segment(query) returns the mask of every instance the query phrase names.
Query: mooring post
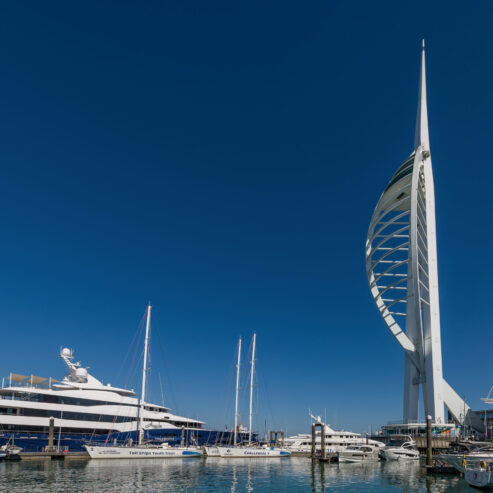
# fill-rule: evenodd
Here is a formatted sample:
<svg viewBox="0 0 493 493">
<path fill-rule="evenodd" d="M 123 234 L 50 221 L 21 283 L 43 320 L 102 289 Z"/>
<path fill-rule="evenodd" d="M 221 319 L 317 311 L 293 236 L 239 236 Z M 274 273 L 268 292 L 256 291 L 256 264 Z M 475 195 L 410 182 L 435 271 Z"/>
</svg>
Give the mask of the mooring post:
<svg viewBox="0 0 493 493">
<path fill-rule="evenodd" d="M 49 435 L 47 452 L 51 453 L 53 452 L 54 438 L 54 417 L 50 417 L 49 420 Z"/>
<path fill-rule="evenodd" d="M 427 418 L 426 422 L 427 426 L 427 446 L 426 463 L 427 467 L 432 465 L 432 419 L 430 415 L 428 415 Z"/>
<path fill-rule="evenodd" d="M 180 446 L 183 447 L 184 447 L 185 441 L 185 428 L 186 427 L 182 426 L 181 431 L 181 442 Z"/>
<path fill-rule="evenodd" d="M 321 425 L 321 458 L 324 459 L 326 458 L 325 447 L 325 423 Z"/>
<path fill-rule="evenodd" d="M 314 424 L 312 424 L 312 449 L 311 453 L 312 459 L 315 459 L 316 455 L 316 425 Z"/>
</svg>

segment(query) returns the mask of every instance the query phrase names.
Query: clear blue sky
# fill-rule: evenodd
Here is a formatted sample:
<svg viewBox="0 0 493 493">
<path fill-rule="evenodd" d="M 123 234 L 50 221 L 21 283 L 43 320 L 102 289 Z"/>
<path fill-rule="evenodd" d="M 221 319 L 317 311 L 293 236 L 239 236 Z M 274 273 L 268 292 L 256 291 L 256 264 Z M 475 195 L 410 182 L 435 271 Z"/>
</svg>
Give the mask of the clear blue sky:
<svg viewBox="0 0 493 493">
<path fill-rule="evenodd" d="M 1 374 L 15 371 L 60 377 L 65 368 L 57 357 L 60 346 L 74 347 L 77 357 L 104 381 L 123 386 L 127 369 L 120 370 L 149 299 L 154 305 L 153 329 L 159 333 L 163 352 L 154 339 L 152 396 L 160 401 L 157 373 L 162 375 L 166 401 L 176 412 L 200 417 L 215 427 L 231 421 L 233 352 L 240 333 L 248 340 L 254 327 L 258 334 L 259 401 L 257 423 L 296 432 L 307 430 L 309 406 L 337 426 L 363 430 L 402 417 L 403 354 L 380 317 L 368 291 L 364 262 L 364 245 L 371 214 L 387 181 L 413 148 L 421 37 L 426 37 L 431 145 L 436 185 L 444 376 L 476 410 L 491 386 L 491 181 L 491 136 L 493 132 L 492 2 L 64 2 L 4 2 L 0 7 L 1 182 L 0 186 L 2 282 L 0 286 Z"/>
</svg>

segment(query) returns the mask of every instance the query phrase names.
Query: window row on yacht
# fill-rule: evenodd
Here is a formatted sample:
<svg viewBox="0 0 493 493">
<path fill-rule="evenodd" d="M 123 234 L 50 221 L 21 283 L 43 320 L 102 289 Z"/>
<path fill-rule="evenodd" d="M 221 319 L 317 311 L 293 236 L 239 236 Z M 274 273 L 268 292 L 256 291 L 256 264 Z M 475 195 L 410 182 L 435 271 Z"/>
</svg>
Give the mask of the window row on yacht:
<svg viewBox="0 0 493 493">
<path fill-rule="evenodd" d="M 0 407 L 0 415 L 35 417 L 49 418 L 53 418 L 69 420 L 90 421 L 116 423 L 126 423 L 139 420 L 138 416 L 133 417 L 92 413 L 87 413 L 45 409 L 12 407 Z M 145 417 L 144 422 L 160 423 L 165 424 L 170 424 L 180 428 L 184 426 L 188 428 L 201 428 L 201 424 L 197 422 L 186 422 L 173 420 L 149 418 Z"/>
<path fill-rule="evenodd" d="M 90 413 L 73 412 L 44 409 L 22 408 L 0 407 L 0 414 L 14 415 L 17 416 L 42 417 L 48 418 L 50 417 L 70 420 L 109 422 L 124 422 L 135 421 L 139 418 L 135 417 L 120 416 Z"/>
<path fill-rule="evenodd" d="M 69 405 L 88 406 L 113 405 L 137 407 L 137 399 L 134 403 L 130 403 L 118 401 L 107 401 L 81 398 L 79 397 L 71 397 L 60 395 L 38 393 L 22 392 L 8 391 L 2 390 L 0 394 L 0 398 L 8 400 L 18 400 L 32 402 L 48 403 Z M 156 412 L 169 412 L 169 408 L 153 406 L 144 406 L 145 410 Z"/>
<path fill-rule="evenodd" d="M 5 432 L 9 437 L 12 433 L 31 434 L 42 434 L 47 436 L 49 432 L 49 427 L 29 425 L 9 424 L 2 424 L 0 432 Z M 107 429 L 78 428 L 72 427 L 67 427 L 63 426 L 63 435 L 107 435 L 115 432 L 115 430 Z"/>
</svg>

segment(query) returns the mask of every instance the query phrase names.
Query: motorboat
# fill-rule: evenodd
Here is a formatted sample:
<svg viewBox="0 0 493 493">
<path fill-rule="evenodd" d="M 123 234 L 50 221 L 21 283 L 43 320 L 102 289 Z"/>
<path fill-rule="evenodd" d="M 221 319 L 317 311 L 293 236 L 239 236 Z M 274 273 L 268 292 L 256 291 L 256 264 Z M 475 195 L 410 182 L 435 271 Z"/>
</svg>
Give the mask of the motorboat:
<svg viewBox="0 0 493 493">
<path fill-rule="evenodd" d="M 340 463 L 357 463 L 371 461 L 371 462 L 380 461 L 380 451 L 381 447 L 371 445 L 363 444 L 358 445 L 351 445 L 347 447 L 342 451 L 338 452 L 338 459 Z"/>
<path fill-rule="evenodd" d="M 5 444 L 1 446 L 0 447 L 0 459 L 11 460 L 20 459 L 19 453 L 23 450 L 22 448 L 15 445 L 12 440 L 10 440 Z"/>
<path fill-rule="evenodd" d="M 467 483 L 472 486 L 479 488 L 489 488 L 493 487 L 493 462 L 480 461 L 479 463 L 474 463 L 474 465 L 467 465 L 467 460 L 466 462 L 464 476 Z"/>
<path fill-rule="evenodd" d="M 382 457 L 387 460 L 419 460 L 419 452 L 416 446 L 416 442 L 409 436 L 402 439 L 396 438 L 390 440 L 380 452 Z"/>
</svg>

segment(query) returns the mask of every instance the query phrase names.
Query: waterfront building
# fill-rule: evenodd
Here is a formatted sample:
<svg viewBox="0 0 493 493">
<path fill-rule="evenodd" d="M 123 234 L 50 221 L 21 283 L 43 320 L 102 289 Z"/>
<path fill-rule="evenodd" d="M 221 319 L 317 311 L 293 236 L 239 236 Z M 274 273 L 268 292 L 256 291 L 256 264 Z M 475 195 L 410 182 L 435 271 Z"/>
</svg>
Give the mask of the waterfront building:
<svg viewBox="0 0 493 493">
<path fill-rule="evenodd" d="M 414 422 L 408 422 L 404 423 L 400 420 L 396 421 L 391 421 L 381 427 L 383 437 L 395 435 L 408 435 L 413 437 L 426 435 L 426 423 L 422 421 L 417 420 Z M 451 422 L 439 423 L 432 423 L 432 437 L 459 437 L 461 428 L 452 421 Z"/>
<path fill-rule="evenodd" d="M 443 378 L 441 344 L 435 208 L 435 199 L 428 125 L 425 61 L 425 48 L 423 40 L 414 149 L 396 171 L 382 193 L 371 220 L 366 243 L 366 266 L 370 291 L 380 313 L 389 329 L 404 351 L 405 359 L 403 413 L 403 421 L 395 426 L 419 423 L 419 397 L 421 388 L 425 415 L 430 415 L 435 425 L 446 425 L 445 405 L 456 423 L 468 422 L 478 431 L 482 431 L 483 424 L 464 401 Z"/>
</svg>

